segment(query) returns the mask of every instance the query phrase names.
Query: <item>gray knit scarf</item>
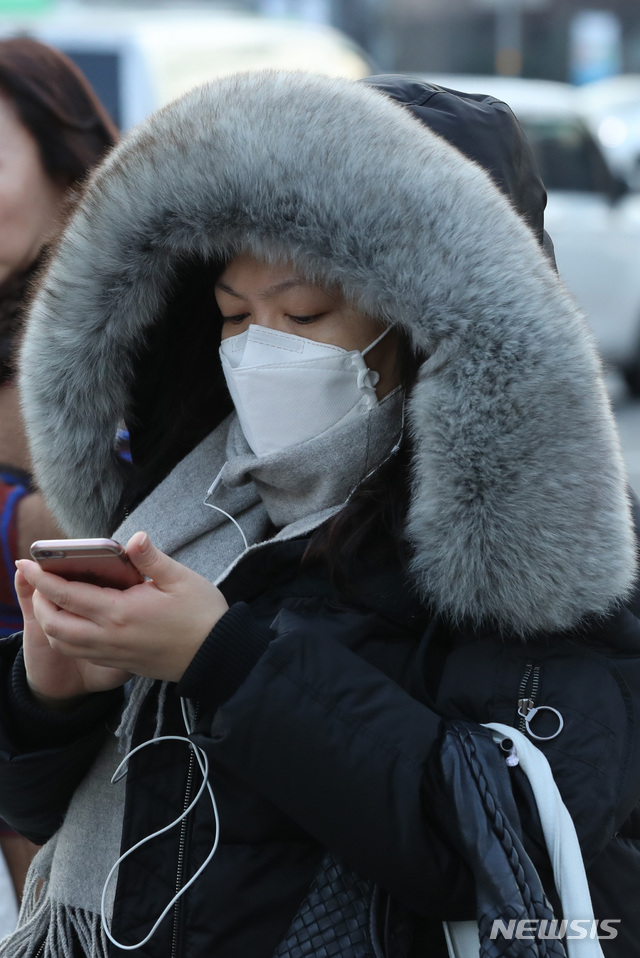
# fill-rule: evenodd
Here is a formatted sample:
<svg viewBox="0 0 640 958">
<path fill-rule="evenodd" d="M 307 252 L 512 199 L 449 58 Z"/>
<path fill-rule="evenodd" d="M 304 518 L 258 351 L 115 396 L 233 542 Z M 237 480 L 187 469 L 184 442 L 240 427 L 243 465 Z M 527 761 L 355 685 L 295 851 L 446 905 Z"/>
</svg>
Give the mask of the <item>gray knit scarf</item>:
<svg viewBox="0 0 640 958">
<path fill-rule="evenodd" d="M 357 485 L 395 451 L 402 431 L 403 395 L 397 389 L 367 413 L 350 416 L 318 438 L 269 456 L 257 457 L 249 450 L 234 413 L 200 443 L 118 528 L 114 537 L 124 543 L 136 530 L 145 529 L 156 546 L 190 568 L 219 584 L 246 550 L 239 531 L 223 513 L 204 505 L 204 499 L 233 516 L 241 527 L 251 551 L 258 549 L 274 526 L 279 530 L 270 541 L 305 535 L 339 510 Z M 0 958 L 73 958 L 76 940 L 88 958 L 107 958 L 108 941 L 101 923 L 101 897 L 105 880 L 120 851 L 125 791 L 124 780 L 111 785 L 111 776 L 127 750 L 141 705 L 154 683 L 138 677 L 130 682 L 119 729 L 109 737 L 70 803 L 63 825 L 34 858 L 27 879 L 17 930 L 0 942 Z M 111 924 L 116 882 L 112 878 L 105 901 L 105 919 Z M 163 693 L 160 689 L 156 736 L 161 733 Z M 215 478 L 215 487 L 209 498 L 206 494 Z M 166 903 L 158 902 L 158 915 Z"/>
</svg>

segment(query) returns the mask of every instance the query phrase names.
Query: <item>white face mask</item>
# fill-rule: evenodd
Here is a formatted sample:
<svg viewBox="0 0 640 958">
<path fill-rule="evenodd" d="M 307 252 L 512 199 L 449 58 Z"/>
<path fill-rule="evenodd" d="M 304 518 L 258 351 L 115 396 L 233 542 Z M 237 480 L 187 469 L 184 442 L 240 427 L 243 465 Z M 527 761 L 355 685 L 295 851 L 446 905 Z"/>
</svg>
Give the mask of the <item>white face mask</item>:
<svg viewBox="0 0 640 958">
<path fill-rule="evenodd" d="M 363 351 L 347 351 L 339 347 L 257 325 L 250 325 L 244 333 L 222 340 L 220 351 L 223 372 L 246 440 L 256 455 L 263 456 L 320 436 L 354 410 L 367 411 L 378 403 L 375 387 L 380 375 L 367 367 L 364 357 L 389 331 L 389 327 Z"/>
</svg>

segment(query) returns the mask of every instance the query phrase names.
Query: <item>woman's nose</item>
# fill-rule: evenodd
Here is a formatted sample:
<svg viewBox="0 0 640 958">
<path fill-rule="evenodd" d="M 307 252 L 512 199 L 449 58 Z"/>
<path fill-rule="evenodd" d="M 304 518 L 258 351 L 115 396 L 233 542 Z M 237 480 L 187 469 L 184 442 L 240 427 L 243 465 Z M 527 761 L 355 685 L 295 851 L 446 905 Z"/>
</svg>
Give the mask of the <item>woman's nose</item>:
<svg viewBox="0 0 640 958">
<path fill-rule="evenodd" d="M 284 317 L 279 314 L 275 313 L 267 308 L 255 308 L 250 319 L 250 324 L 258 325 L 275 330 L 286 331 L 286 325 Z"/>
</svg>

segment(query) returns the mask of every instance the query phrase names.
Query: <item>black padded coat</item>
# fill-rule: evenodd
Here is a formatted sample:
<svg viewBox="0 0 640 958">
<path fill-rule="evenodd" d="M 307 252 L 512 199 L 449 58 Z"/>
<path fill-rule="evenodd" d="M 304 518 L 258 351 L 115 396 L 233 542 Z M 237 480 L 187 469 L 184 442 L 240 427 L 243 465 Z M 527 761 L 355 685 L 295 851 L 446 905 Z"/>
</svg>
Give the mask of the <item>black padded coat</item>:
<svg viewBox="0 0 640 958">
<path fill-rule="evenodd" d="M 571 636 L 550 637 L 519 651 L 489 633 L 473 636 L 447 627 L 416 599 L 404 576 L 387 568 L 368 570 L 345 599 L 319 574 L 300 570 L 306 540 L 268 544 L 240 563 L 221 587 L 231 606 L 196 656 L 176 691 L 200 703 L 194 739 L 208 754 L 221 823 L 221 846 L 204 874 L 140 954 L 270 958 L 288 928 L 327 848 L 371 879 L 413 915 L 414 954 L 441 954 L 440 920 L 474 918 L 474 880 L 440 825 L 443 797 L 432 794 L 430 768 L 446 715 L 517 724 L 516 706 L 522 671 L 530 659 L 548 664 L 538 704 L 553 703 L 563 709 L 569 737 L 564 755 L 548 754 L 585 846 L 597 918 L 623 918 L 617 939 L 606 943 L 606 958 L 627 958 L 640 930 L 634 899 L 627 893 L 640 867 L 639 815 L 626 805 L 638 788 L 637 775 L 628 776 L 631 741 L 638 736 L 637 717 L 620 710 L 621 697 L 596 695 L 587 683 L 602 682 L 602 666 L 589 667 L 571 648 Z M 41 712 L 28 698 L 17 637 L 2 644 L 4 721 L 1 744 L 0 808 L 17 828 L 39 843 L 55 832 L 72 792 L 89 765 L 121 694 L 107 693 L 60 717 Z M 203 799 L 187 825 L 186 857 L 181 856 L 179 830 L 129 859 L 120 869 L 113 932 L 120 941 L 139 940 L 173 892 L 177 874 L 183 883 L 205 857 L 214 837 L 211 809 Z M 128 778 L 123 849 L 173 818 L 182 807 L 192 772 L 184 746 L 164 744 L 162 763 L 147 750 L 132 759 Z M 622 683 L 640 682 L 640 625 L 632 609 L 626 609 L 591 630 L 592 654 L 617 667 Z M 151 736 L 155 720 L 155 697 L 151 695 L 138 721 L 135 742 Z M 535 818 L 527 818 L 526 793 L 522 800 L 523 820 L 534 822 L 527 848 L 545 869 Z M 164 732 L 181 732 L 177 696 L 169 696 Z M 567 695 L 563 684 L 572 672 L 584 693 Z M 584 727 L 598 732 L 585 742 Z"/>
</svg>

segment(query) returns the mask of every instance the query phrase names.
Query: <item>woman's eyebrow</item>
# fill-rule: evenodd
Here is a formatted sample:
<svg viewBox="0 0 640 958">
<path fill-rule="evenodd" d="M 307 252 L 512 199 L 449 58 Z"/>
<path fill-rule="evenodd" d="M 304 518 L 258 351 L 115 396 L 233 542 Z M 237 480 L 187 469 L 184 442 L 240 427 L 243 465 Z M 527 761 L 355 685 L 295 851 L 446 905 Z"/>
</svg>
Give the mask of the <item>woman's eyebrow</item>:
<svg viewBox="0 0 640 958">
<path fill-rule="evenodd" d="M 284 280 L 269 287 L 262 292 L 261 298 L 267 299 L 292 289 L 304 286 L 308 287 L 312 286 L 302 278 L 292 277 L 291 278 Z"/>
<path fill-rule="evenodd" d="M 240 294 L 238 293 L 229 286 L 221 281 L 217 281 L 215 285 L 215 289 L 223 291 L 227 293 L 232 296 L 240 298 Z"/>
<path fill-rule="evenodd" d="M 274 284 L 259 293 L 259 299 L 267 300 L 291 289 L 304 286 L 309 287 L 312 285 L 302 278 L 297 278 L 293 277 Z M 222 281 L 217 281 L 215 288 L 225 292 L 237 298 L 245 298 L 243 294 L 238 292 Z"/>
</svg>

